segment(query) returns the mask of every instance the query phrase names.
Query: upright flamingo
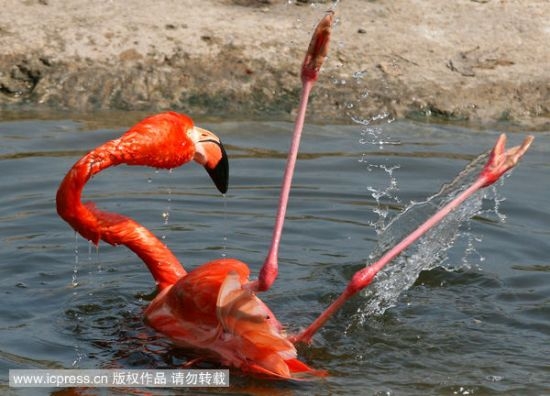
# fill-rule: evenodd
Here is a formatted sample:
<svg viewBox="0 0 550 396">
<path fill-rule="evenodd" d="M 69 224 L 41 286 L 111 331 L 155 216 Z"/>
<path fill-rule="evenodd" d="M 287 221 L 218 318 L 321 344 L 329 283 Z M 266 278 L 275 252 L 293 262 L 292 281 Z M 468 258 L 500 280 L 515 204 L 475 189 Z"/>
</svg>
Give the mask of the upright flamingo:
<svg viewBox="0 0 550 396">
<path fill-rule="evenodd" d="M 128 217 L 118 214 L 101 211 L 91 202 L 81 203 L 81 195 L 85 184 L 92 176 L 109 167 L 121 164 L 150 166 L 158 168 L 174 168 L 193 160 L 204 166 L 222 194 L 227 190 L 228 166 L 226 154 L 219 138 L 210 132 L 195 126 L 189 117 L 173 112 L 163 113 L 146 118 L 131 128 L 119 138 L 105 143 L 94 149 L 77 161 L 64 178 L 58 190 L 56 199 L 58 214 L 84 237 L 96 244 L 101 240 L 111 244 L 124 244 L 138 255 L 146 264 L 158 285 L 159 293 L 145 310 L 145 320 L 151 326 L 171 338 L 177 345 L 194 350 L 203 357 L 254 375 L 282 379 L 295 379 L 325 375 L 324 371 L 314 369 L 297 359 L 296 342 L 310 342 L 312 336 L 342 304 L 370 283 L 378 271 L 408 246 L 476 191 L 491 184 L 516 164 L 527 150 L 533 138 L 528 136 L 521 146 L 505 150 L 505 135 L 499 138 L 485 167 L 476 182 L 375 263 L 357 272 L 341 296 L 306 329 L 297 335 L 287 336 L 271 310 L 256 296 L 256 292 L 269 289 L 277 276 L 278 266 L 277 255 L 297 152 L 309 94 L 328 50 L 333 13 L 329 11 L 316 28 L 302 67 L 302 95 L 283 183 L 270 251 L 256 281 L 249 281 L 250 272 L 247 265 L 236 259 L 222 258 L 211 261 L 187 273 L 169 249 L 147 229 Z"/>
</svg>

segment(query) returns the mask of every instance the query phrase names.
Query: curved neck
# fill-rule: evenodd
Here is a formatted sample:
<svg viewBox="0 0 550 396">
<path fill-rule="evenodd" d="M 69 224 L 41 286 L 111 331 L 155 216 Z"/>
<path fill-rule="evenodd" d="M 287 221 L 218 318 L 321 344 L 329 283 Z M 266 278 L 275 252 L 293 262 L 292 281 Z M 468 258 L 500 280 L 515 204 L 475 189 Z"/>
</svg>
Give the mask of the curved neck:
<svg viewBox="0 0 550 396">
<path fill-rule="evenodd" d="M 161 290 L 173 284 L 186 273 L 181 264 L 165 244 L 144 227 L 132 219 L 122 215 L 99 210 L 92 202 L 82 203 L 81 196 L 85 185 L 92 176 L 111 166 L 115 166 L 123 163 L 144 165 L 132 153 L 132 142 L 125 142 L 122 138 L 110 141 L 98 147 L 83 157 L 72 167 L 63 180 L 57 192 L 56 201 L 58 214 L 66 221 L 80 234 L 97 245 L 102 240 L 113 245 L 125 245 L 134 252 L 144 261 Z"/>
</svg>

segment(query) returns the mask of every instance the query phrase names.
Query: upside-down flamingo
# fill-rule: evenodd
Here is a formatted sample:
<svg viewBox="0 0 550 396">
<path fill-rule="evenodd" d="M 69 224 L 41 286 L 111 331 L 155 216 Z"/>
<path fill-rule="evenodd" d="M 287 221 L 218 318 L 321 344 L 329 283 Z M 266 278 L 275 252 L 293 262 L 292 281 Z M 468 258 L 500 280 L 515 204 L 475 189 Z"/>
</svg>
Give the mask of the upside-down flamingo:
<svg viewBox="0 0 550 396">
<path fill-rule="evenodd" d="M 329 11 L 316 28 L 302 66 L 302 94 L 279 201 L 278 211 L 269 253 L 255 281 L 249 281 L 250 271 L 245 263 L 235 259 L 219 258 L 187 272 L 165 244 L 144 227 L 132 219 L 119 214 L 102 211 L 90 202 L 82 203 L 81 197 L 84 186 L 92 176 L 109 167 L 121 164 L 149 166 L 157 168 L 175 168 L 193 160 L 204 166 L 220 192 L 225 193 L 228 185 L 228 160 L 220 139 L 211 132 L 196 126 L 188 116 L 172 112 L 162 113 L 146 118 L 132 127 L 119 138 L 105 143 L 92 150 L 73 165 L 61 183 L 57 193 L 56 201 L 58 214 L 85 238 L 96 244 L 101 240 L 113 245 L 126 245 L 144 261 L 158 285 L 158 294 L 144 311 L 145 320 L 150 326 L 169 337 L 176 345 L 193 350 L 206 360 L 214 361 L 252 375 L 278 379 L 295 379 L 312 378 L 326 375 L 325 371 L 312 368 L 298 359 L 295 344 L 299 342 L 309 343 L 314 333 L 352 296 L 367 286 L 384 266 L 476 191 L 493 183 L 502 175 L 517 164 L 534 139 L 529 135 L 520 146 L 505 150 L 506 136 L 500 135 L 486 165 L 475 182 L 376 262 L 355 273 L 345 290 L 308 328 L 296 335 L 286 335 L 281 325 L 268 307 L 255 294 L 269 289 L 275 280 L 278 270 L 277 256 L 295 163 L 309 95 L 327 52 L 334 12 Z"/>
</svg>

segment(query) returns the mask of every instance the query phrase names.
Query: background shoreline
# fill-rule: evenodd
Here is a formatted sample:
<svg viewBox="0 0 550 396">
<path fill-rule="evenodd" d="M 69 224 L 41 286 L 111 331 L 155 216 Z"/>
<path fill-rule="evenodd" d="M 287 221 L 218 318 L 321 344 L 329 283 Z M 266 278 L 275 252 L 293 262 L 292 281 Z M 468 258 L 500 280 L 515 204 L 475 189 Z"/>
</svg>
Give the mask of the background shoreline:
<svg viewBox="0 0 550 396">
<path fill-rule="evenodd" d="M 298 71 L 313 27 L 332 3 L 277 0 L 202 0 L 167 0 L 153 4 L 144 0 L 87 2 L 82 0 L 6 0 L 5 12 L 0 15 L 0 108 L 4 111 L 63 111 L 81 113 L 114 110 L 148 112 L 172 109 L 190 114 L 198 118 L 291 118 L 297 105 L 300 86 Z M 550 63 L 550 51 L 545 44 L 550 37 L 550 26 L 545 16 L 550 15 L 550 2 L 500 0 L 447 2 L 399 0 L 391 1 L 341 0 L 336 8 L 337 18 L 329 56 L 313 93 L 308 115 L 311 122 L 350 123 L 353 119 L 371 123 L 374 118 L 427 120 L 492 126 L 501 123 L 528 129 L 548 129 L 550 125 L 550 76 L 545 71 Z"/>
</svg>

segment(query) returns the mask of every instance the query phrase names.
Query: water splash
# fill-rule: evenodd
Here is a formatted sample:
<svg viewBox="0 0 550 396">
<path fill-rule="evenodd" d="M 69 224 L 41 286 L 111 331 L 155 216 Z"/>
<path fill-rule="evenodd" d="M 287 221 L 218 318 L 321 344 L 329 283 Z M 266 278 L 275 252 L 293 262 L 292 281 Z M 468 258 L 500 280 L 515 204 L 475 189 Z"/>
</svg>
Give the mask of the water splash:
<svg viewBox="0 0 550 396">
<path fill-rule="evenodd" d="M 162 213 L 163 224 L 166 225 L 168 225 L 171 211 L 171 205 L 172 197 L 171 199 L 172 189 L 168 187 L 167 192 L 168 196 L 167 200 L 167 204 L 164 211 Z"/>
<path fill-rule="evenodd" d="M 336 9 L 340 2 L 340 0 L 332 0 L 332 4 L 331 5 L 330 10 L 335 11 L 336 11 Z"/>
<path fill-rule="evenodd" d="M 76 288 L 79 284 L 78 278 L 79 262 L 79 234 L 75 231 L 74 259 L 74 263 L 71 281 L 71 287 Z M 75 357 L 72 363 L 72 368 L 78 368 L 81 361 L 85 355 L 81 352 L 79 343 L 77 342 L 74 346 Z M 78 327 L 78 322 L 82 320 L 79 316 L 75 318 L 75 327 Z M 75 289 L 73 292 L 73 297 L 77 296 L 78 293 Z"/>
<path fill-rule="evenodd" d="M 166 192 L 167 196 L 166 201 L 167 202 L 161 214 L 162 224 L 164 226 L 168 226 L 172 209 L 171 207 L 172 199 L 172 188 L 166 186 Z M 167 239 L 167 235 L 163 233 L 159 238 L 163 241 Z M 169 176 L 173 174 L 174 169 L 167 169 L 167 173 Z M 159 175 L 162 170 L 158 169 L 155 169 L 154 174 Z M 148 176 L 147 181 L 149 183 L 153 183 L 153 178 Z"/>
<path fill-rule="evenodd" d="M 377 206 L 372 211 L 378 216 L 376 221 L 370 222 L 370 224 L 378 234 L 385 228 L 388 211 L 388 204 L 383 204 L 382 201 L 400 203 L 400 200 L 397 194 L 399 190 L 397 179 L 393 172 L 400 168 L 400 165 L 393 163 L 388 163 L 389 159 L 384 159 L 382 163 L 374 161 L 380 161 L 379 157 L 372 159 L 364 152 L 358 162 L 365 164 L 367 171 L 372 172 L 381 171 L 387 174 L 387 183 L 375 186 L 370 185 L 366 188 L 376 202 Z M 353 116 L 351 118 L 354 123 L 362 126 L 360 133 L 359 143 L 365 145 L 376 145 L 381 151 L 386 144 L 400 144 L 400 142 L 392 138 L 386 133 L 384 128 L 373 124 L 376 124 L 384 120 L 391 123 L 392 119 L 388 113 L 381 113 L 368 119 L 364 119 Z"/>
<path fill-rule="evenodd" d="M 482 243 L 482 237 L 474 234 L 471 229 L 471 222 L 466 222 L 466 228 L 465 232 L 461 234 L 466 240 L 466 245 L 465 249 L 464 254 L 461 260 L 462 262 L 462 268 L 467 269 L 471 268 L 473 264 L 472 263 L 476 261 L 481 262 L 485 261 L 485 257 L 481 255 L 479 251 L 477 250 L 476 245 Z"/>
<path fill-rule="evenodd" d="M 71 284 L 74 289 L 78 286 L 78 277 L 79 255 L 79 248 L 78 244 L 79 236 L 77 232 L 75 230 L 75 235 L 74 256 L 74 262 L 72 275 Z"/>
<path fill-rule="evenodd" d="M 367 74 L 368 73 L 367 70 L 361 70 L 353 73 L 352 76 L 357 83 L 359 83 L 359 80 L 363 80 Z M 368 92 L 367 95 L 368 97 Z"/>
<path fill-rule="evenodd" d="M 99 242 L 96 246 L 92 241 L 88 241 L 88 260 L 89 268 L 93 268 L 95 262 L 96 272 L 99 274 L 103 272 L 104 270 L 100 259 L 100 255 Z M 91 271 L 90 274 L 93 274 L 93 271 Z"/>
<path fill-rule="evenodd" d="M 328 8 L 328 10 L 336 11 L 337 6 L 340 2 L 340 0 L 331 0 L 331 4 Z M 300 1 L 294 0 L 287 0 L 286 4 L 289 5 L 299 5 Z M 314 8 L 318 8 L 319 6 L 326 7 L 326 5 L 324 4 L 319 4 L 315 2 L 311 2 L 313 3 L 310 3 L 310 7 Z"/>
<path fill-rule="evenodd" d="M 494 208 L 491 210 L 498 219 L 502 223 L 506 221 L 507 217 L 506 215 L 500 212 L 500 204 L 505 201 L 505 197 L 500 196 L 498 193 L 497 187 L 494 185 L 488 190 L 491 195 L 492 193 L 492 198 L 494 202 Z M 499 185 L 503 185 L 506 178 L 510 177 L 513 172 L 513 169 L 503 176 L 499 181 Z"/>
<path fill-rule="evenodd" d="M 376 115 L 368 119 L 361 118 L 356 116 L 350 115 L 351 119 L 354 123 L 362 126 L 361 131 L 361 137 L 359 143 L 364 144 L 376 145 L 381 151 L 384 147 L 384 145 L 399 145 L 401 142 L 390 137 L 386 134 L 384 129 L 376 124 L 382 121 L 386 121 L 388 124 L 394 121 L 393 116 L 389 113 L 384 112 Z"/>
<path fill-rule="evenodd" d="M 448 251 L 460 235 L 459 231 L 462 224 L 468 221 L 474 216 L 482 211 L 482 202 L 486 192 L 480 191 L 472 196 L 457 209 L 451 213 L 405 252 L 384 268 L 377 276 L 375 280 L 364 292 L 366 303 L 358 311 L 358 318 L 361 323 L 369 316 L 382 314 L 387 309 L 394 306 L 400 294 L 412 286 L 422 271 L 429 270 L 439 266 L 451 270 L 455 270 L 470 266 L 468 261 L 451 262 L 446 260 Z M 440 191 L 422 202 L 413 202 L 387 225 L 380 234 L 378 245 L 369 257 L 369 262 L 374 261 L 380 257 L 390 248 L 400 241 L 440 208 L 450 201 L 474 181 L 487 159 L 488 154 L 484 153 L 474 160 L 450 183 L 443 186 Z M 466 256 L 476 253 L 474 245 L 475 239 L 470 233 L 466 231 L 469 245 L 466 250 Z"/>
<path fill-rule="evenodd" d="M 75 357 L 72 363 L 72 367 L 78 370 L 80 363 L 85 356 L 85 355 L 80 349 L 80 348 L 79 344 L 75 344 Z"/>
<path fill-rule="evenodd" d="M 376 221 L 369 223 L 374 229 L 377 234 L 381 233 L 385 227 L 387 217 L 389 213 L 388 206 L 383 204 L 382 199 L 399 203 L 401 202 L 397 194 L 399 190 L 397 179 L 394 174 L 394 171 L 399 169 L 400 165 L 393 165 L 389 166 L 385 164 L 375 164 L 367 163 L 367 170 L 371 172 L 375 170 L 381 170 L 388 174 L 389 180 L 387 185 L 375 187 L 371 185 L 367 186 L 367 189 L 371 194 L 377 204 L 373 211 L 378 217 Z"/>
</svg>

